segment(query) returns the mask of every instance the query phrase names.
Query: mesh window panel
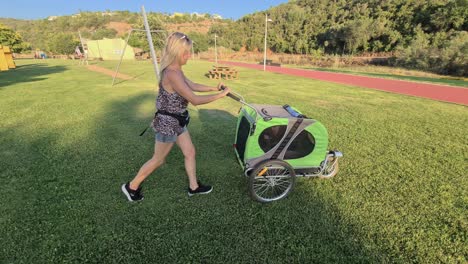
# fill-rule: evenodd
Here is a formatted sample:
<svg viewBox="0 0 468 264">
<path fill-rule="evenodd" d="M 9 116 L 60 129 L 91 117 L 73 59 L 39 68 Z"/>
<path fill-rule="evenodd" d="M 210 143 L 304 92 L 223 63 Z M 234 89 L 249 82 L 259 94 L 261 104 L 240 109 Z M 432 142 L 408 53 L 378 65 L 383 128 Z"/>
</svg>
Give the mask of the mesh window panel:
<svg viewBox="0 0 468 264">
<path fill-rule="evenodd" d="M 305 130 L 303 130 L 292 142 L 286 152 L 284 158 L 285 160 L 290 159 L 296 159 L 304 157 L 310 154 L 314 150 L 315 144 L 315 139 L 312 134 Z"/>
<path fill-rule="evenodd" d="M 278 126 L 274 126 L 264 129 L 262 132 L 259 137 L 259 144 L 262 150 L 266 153 L 278 144 L 284 135 L 286 131 L 287 127 L 286 125 L 276 125 Z"/>
<path fill-rule="evenodd" d="M 236 148 L 239 155 L 240 160 L 244 161 L 244 157 L 246 145 L 246 142 L 250 132 L 250 124 L 246 118 L 244 117 L 243 116 L 240 122 L 237 135 Z"/>
</svg>

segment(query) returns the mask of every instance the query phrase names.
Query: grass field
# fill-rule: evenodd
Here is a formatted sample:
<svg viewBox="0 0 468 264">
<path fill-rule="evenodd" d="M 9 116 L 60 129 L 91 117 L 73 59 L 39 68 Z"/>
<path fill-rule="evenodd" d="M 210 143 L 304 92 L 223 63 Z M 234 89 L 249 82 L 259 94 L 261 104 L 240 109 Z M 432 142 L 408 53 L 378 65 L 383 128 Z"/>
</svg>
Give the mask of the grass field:
<svg viewBox="0 0 468 264">
<path fill-rule="evenodd" d="M 290 104 L 323 123 L 328 129 L 330 140 L 329 148 L 341 150 L 344 154 L 338 175 L 330 180 L 298 179 L 294 192 L 286 199 L 267 205 L 254 202 L 247 196 L 247 182 L 231 148 L 239 104 L 228 97 L 210 104 L 189 108 L 192 118 L 189 129 L 197 149 L 199 178 L 214 185 L 214 191 L 206 196 L 187 198 L 187 184 L 181 151 L 175 148 L 170 154 L 165 165 L 144 182 L 145 201 L 138 203 L 128 203 L 120 191 L 120 185 L 133 177 L 141 165 L 153 154 L 153 133 L 137 136 L 153 116 L 156 87 L 152 65 L 146 62 L 123 62 L 121 72 L 137 77 L 111 87 L 111 77 L 90 71 L 72 61 L 18 61 L 18 69 L 0 73 L 0 178 L 4 185 L 0 205 L 0 263 L 293 263 L 467 263 L 468 185 L 467 175 L 468 145 L 468 108 L 464 106 L 302 78 L 240 68 L 240 80 L 224 82 L 251 102 L 269 104 Z M 185 66 L 185 73 L 192 81 L 215 85 L 216 81 L 204 77 L 211 63 L 196 61 Z M 114 68 L 117 62 L 100 62 L 100 66 Z"/>
</svg>

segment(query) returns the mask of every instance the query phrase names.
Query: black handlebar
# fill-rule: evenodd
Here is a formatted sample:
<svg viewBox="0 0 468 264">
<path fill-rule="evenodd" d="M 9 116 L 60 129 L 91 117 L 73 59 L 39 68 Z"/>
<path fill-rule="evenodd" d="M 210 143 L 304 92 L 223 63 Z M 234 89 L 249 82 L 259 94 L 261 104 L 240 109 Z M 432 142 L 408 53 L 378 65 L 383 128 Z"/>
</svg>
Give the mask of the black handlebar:
<svg viewBox="0 0 468 264">
<path fill-rule="evenodd" d="M 237 101 L 242 101 L 240 100 L 242 99 L 237 96 L 233 94 L 229 93 L 228 92 L 227 96 Z M 222 85 L 220 88 L 220 90 L 225 90 L 226 86 Z"/>
<path fill-rule="evenodd" d="M 230 93 L 229 93 L 226 95 L 237 101 L 242 101 L 240 100 L 242 99 L 237 96 Z"/>
</svg>

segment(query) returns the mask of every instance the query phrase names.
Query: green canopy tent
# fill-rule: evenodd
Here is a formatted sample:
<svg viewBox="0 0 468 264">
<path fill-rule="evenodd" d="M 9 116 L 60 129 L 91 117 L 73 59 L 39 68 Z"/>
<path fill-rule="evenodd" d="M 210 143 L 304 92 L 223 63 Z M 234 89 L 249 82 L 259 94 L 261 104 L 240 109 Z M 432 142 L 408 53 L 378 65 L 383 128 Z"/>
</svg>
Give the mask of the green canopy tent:
<svg viewBox="0 0 468 264">
<path fill-rule="evenodd" d="M 116 60 L 121 60 L 121 55 L 123 60 L 134 60 L 135 56 L 133 48 L 131 47 L 124 50 L 125 42 L 124 40 L 118 38 L 114 39 L 108 39 L 107 38 L 100 40 L 86 40 L 88 55 L 87 53 L 89 59 Z M 123 56 L 122 55 L 124 51 Z"/>
</svg>

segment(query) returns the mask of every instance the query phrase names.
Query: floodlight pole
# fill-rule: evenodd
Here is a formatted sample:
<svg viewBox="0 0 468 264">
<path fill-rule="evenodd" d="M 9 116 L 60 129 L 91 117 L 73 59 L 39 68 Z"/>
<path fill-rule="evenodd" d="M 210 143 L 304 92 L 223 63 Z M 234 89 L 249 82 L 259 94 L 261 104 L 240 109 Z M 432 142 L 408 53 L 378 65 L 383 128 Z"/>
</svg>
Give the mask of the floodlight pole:
<svg viewBox="0 0 468 264">
<path fill-rule="evenodd" d="M 159 71 L 159 69 L 153 43 L 150 29 L 147 18 L 144 6 L 141 6 L 141 11 L 143 16 L 144 24 L 146 32 L 148 42 L 150 49 L 151 56 L 153 61 L 154 70 L 156 74 L 158 81 L 160 80 Z"/>
<path fill-rule="evenodd" d="M 194 48 L 193 48 L 195 41 L 192 40 L 191 50 L 192 52 L 192 60 L 194 60 Z"/>
<path fill-rule="evenodd" d="M 270 19 L 268 19 L 268 14 L 266 14 L 265 23 L 265 28 L 264 45 L 264 60 L 263 71 L 267 70 L 266 69 L 266 57 L 267 41 L 267 23 L 273 21 Z"/>
<path fill-rule="evenodd" d="M 217 40 L 217 36 L 215 33 L 215 64 L 217 65 L 218 64 L 217 53 L 217 45 L 216 38 Z"/>
</svg>

